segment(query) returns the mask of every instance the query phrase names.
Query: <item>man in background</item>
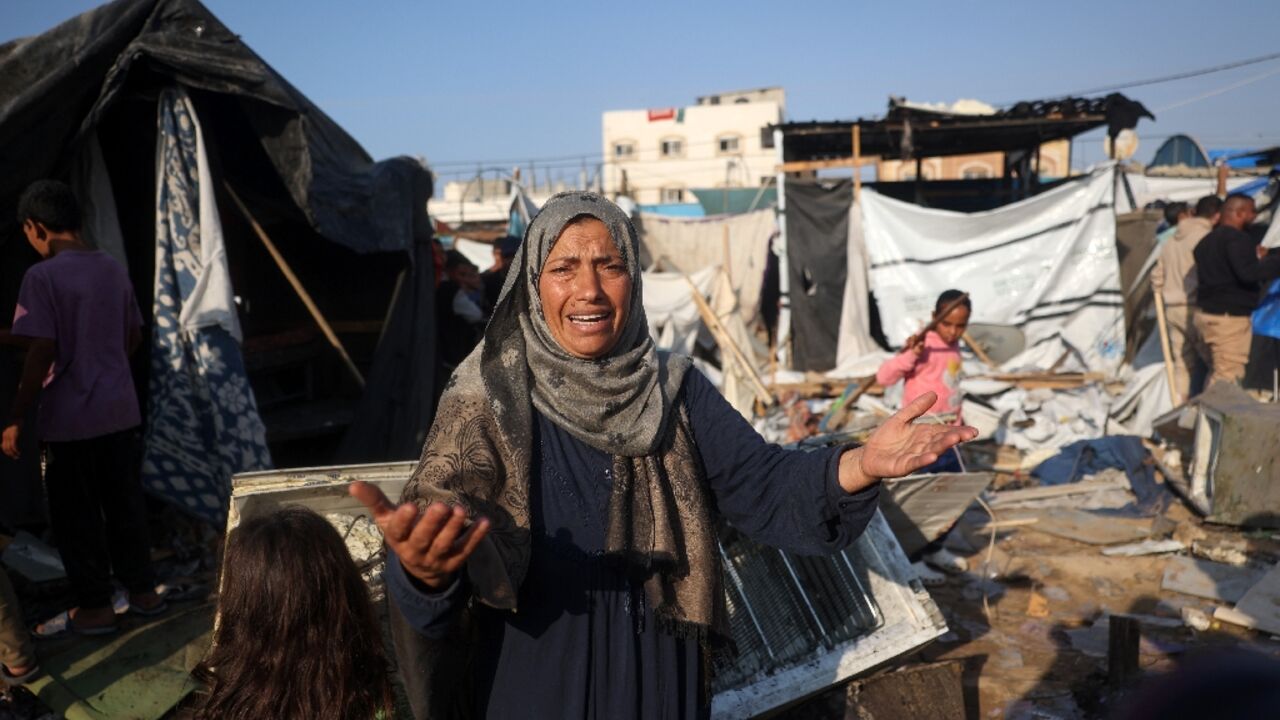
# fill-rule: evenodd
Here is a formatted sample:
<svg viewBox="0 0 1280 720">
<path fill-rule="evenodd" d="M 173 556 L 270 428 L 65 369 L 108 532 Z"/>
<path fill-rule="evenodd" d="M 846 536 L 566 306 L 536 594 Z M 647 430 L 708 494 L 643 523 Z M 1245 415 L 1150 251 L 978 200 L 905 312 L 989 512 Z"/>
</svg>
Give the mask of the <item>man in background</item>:
<svg viewBox="0 0 1280 720">
<path fill-rule="evenodd" d="M 493 266 L 480 275 L 484 286 L 484 297 L 489 308 L 496 307 L 510 265 L 519 248 L 521 242 L 520 238 L 508 235 L 498 239 L 493 245 Z"/>
<path fill-rule="evenodd" d="M 1182 403 L 1191 396 L 1191 372 L 1198 365 L 1200 339 L 1196 333 L 1193 322 L 1198 276 L 1195 266 L 1194 252 L 1199 243 L 1212 229 L 1220 214 L 1222 202 L 1217 196 L 1209 195 L 1197 201 L 1194 212 L 1184 203 L 1175 203 L 1167 208 L 1173 208 L 1175 221 L 1163 243 L 1151 276 L 1152 288 L 1163 297 L 1174 373 L 1175 391 Z"/>
<path fill-rule="evenodd" d="M 1207 348 L 1212 373 L 1210 382 L 1225 381 L 1240 383 L 1249 357 L 1252 338 L 1251 315 L 1258 305 L 1262 284 L 1280 276 L 1280 254 L 1273 252 L 1264 256 L 1258 244 L 1246 230 L 1257 216 L 1254 200 L 1249 196 L 1233 194 L 1223 204 L 1219 224 L 1201 240 L 1193 253 L 1198 282 L 1194 326 Z"/>
</svg>

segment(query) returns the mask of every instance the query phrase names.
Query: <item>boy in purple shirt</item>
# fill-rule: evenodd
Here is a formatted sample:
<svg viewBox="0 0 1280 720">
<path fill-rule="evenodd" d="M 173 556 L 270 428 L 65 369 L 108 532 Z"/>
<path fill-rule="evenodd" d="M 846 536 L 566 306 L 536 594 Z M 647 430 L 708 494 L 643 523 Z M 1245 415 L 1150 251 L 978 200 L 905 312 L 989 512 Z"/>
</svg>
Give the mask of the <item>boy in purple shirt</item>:
<svg viewBox="0 0 1280 720">
<path fill-rule="evenodd" d="M 19 203 L 19 219 L 30 245 L 45 259 L 30 268 L 23 278 L 11 332 L 15 336 L 30 338 L 19 389 L 2 440 L 3 453 L 18 458 L 18 441 L 28 409 L 39 398 L 36 432 L 45 452 L 47 493 L 52 526 L 77 606 L 36 629 L 37 636 L 48 636 L 69 629 L 85 634 L 105 634 L 117 629 L 112 604 L 112 571 L 129 592 L 132 611 L 146 615 L 162 613 L 166 605 L 155 593 L 143 497 L 138 475 L 137 431 L 140 415 L 128 358 L 141 342 L 141 317 L 126 270 L 110 256 L 87 245 L 80 237 L 80 208 L 69 186 L 56 181 L 38 181 L 26 189 Z"/>
</svg>

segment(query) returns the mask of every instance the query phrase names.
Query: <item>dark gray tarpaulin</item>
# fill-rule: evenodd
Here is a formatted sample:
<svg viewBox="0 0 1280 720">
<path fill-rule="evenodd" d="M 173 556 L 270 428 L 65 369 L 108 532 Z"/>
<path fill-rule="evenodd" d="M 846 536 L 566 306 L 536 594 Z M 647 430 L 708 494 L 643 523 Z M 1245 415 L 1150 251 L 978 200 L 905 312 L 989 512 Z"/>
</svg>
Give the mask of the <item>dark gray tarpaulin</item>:
<svg viewBox="0 0 1280 720">
<path fill-rule="evenodd" d="M 181 85 L 247 100 L 240 104 L 289 195 L 320 235 L 359 252 L 407 250 L 412 236 L 408 177 L 412 166 L 402 158 L 375 163 L 354 139 L 263 61 L 197 0 L 118 0 L 71 19 L 41 35 L 0 45 L 0 168 L 0 209 L 7 219 L 19 193 L 31 178 L 60 176 L 85 137 L 126 90 L 131 76 L 141 73 L 159 76 Z"/>
<path fill-rule="evenodd" d="M 312 323 L 302 305 L 228 195 L 230 186 L 269 235 L 330 322 L 350 326 L 390 318 L 381 335 L 347 337 L 357 343 L 377 339 L 364 353 L 366 389 L 362 392 L 348 381 L 320 390 L 351 399 L 353 431 L 342 445 L 343 459 L 377 461 L 415 457 L 431 417 L 434 379 L 434 297 L 421 289 L 433 279 L 426 201 L 432 194 L 430 173 L 416 160 L 403 156 L 375 162 L 353 138 L 267 64 L 197 0 L 116 0 L 66 21 L 43 34 L 0 44 L 0 275 L 0 314 L 11 316 L 22 271 L 35 260 L 14 219 L 18 197 L 27 184 L 42 177 L 69 180 L 95 138 L 111 177 L 130 272 L 145 315 L 149 312 L 154 248 L 155 103 L 161 89 L 178 85 L 188 88 L 208 141 L 234 288 L 247 301 L 242 310 L 246 344 Z M 332 460 L 325 456 L 305 459 L 315 464 Z"/>
<path fill-rule="evenodd" d="M 827 371 L 835 366 L 840 322 L 847 272 L 848 221 L 852 200 L 852 179 L 829 183 L 809 183 L 788 179 L 785 184 L 786 227 L 792 332 L 794 357 L 792 367 L 797 370 Z"/>
</svg>

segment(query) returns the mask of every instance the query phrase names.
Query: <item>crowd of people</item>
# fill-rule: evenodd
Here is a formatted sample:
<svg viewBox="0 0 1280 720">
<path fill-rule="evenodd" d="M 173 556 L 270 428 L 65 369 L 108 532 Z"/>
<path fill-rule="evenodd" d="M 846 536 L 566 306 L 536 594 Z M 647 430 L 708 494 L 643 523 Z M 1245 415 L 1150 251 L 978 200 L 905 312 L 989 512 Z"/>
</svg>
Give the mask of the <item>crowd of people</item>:
<svg viewBox="0 0 1280 720">
<path fill-rule="evenodd" d="M 1163 300 L 1176 393 L 1183 402 L 1213 382 L 1240 383 L 1244 377 L 1253 338 L 1251 317 L 1259 304 L 1265 284 L 1280 277 L 1280 250 L 1263 248 L 1253 230 L 1257 212 L 1254 199 L 1235 193 L 1224 200 L 1215 194 L 1201 198 L 1193 207 L 1178 201 L 1164 207 L 1167 228 L 1161 233 L 1158 258 L 1151 275 L 1153 289 Z"/>
<path fill-rule="evenodd" d="M 880 480 L 913 472 L 961 470 L 954 446 L 977 435 L 960 417 L 960 344 L 973 309 L 965 294 L 951 289 L 939 295 L 930 331 L 912 337 L 876 376 L 883 385 L 905 381 L 904 406 L 861 445 L 791 452 L 765 442 L 685 357 L 656 349 L 644 316 L 638 236 L 624 212 L 600 195 L 574 191 L 551 198 L 522 237 L 496 241 L 493 267 L 483 272 L 458 251 L 439 248 L 438 320 L 447 385 L 417 468 L 398 503 L 365 482 L 350 486 L 384 533 L 394 652 L 415 716 L 460 711 L 478 716 L 701 717 L 708 712 L 708 659 L 724 648 L 729 632 L 714 525 L 719 517 L 763 543 L 805 554 L 837 553 L 860 534 L 876 508 Z M 0 668 L 7 683 L 25 683 L 40 673 L 31 637 L 118 632 L 112 578 L 126 589 L 131 612 L 150 617 L 168 609 L 155 587 L 137 468 L 139 410 L 128 359 L 142 341 L 142 318 L 125 270 L 80 234 L 80 208 L 67 185 L 41 180 L 23 194 L 18 217 L 28 241 L 42 258 L 24 277 L 10 334 L 27 347 L 21 383 L 3 434 L 3 453 L 17 458 L 22 435 L 34 431 L 43 448 L 52 528 L 75 597 L 72 607 L 27 632 L 9 578 L 0 572 Z M 213 648 L 193 675 L 202 684 L 191 709 L 200 718 L 290 716 L 387 718 L 393 710 L 389 665 L 364 583 L 336 531 L 315 512 L 290 508 L 244 522 L 227 540 Z M 1248 357 L 1250 322 L 1263 283 L 1280 276 L 1280 253 L 1263 251 L 1248 230 L 1257 213 L 1251 198 L 1235 195 L 1166 207 L 1169 224 L 1151 281 L 1165 302 L 1181 396 L 1195 392 L 1195 365 L 1205 361 L 1214 380 L 1239 381 Z M 25 421 L 38 401 L 38 422 L 30 429 Z M 916 423 L 931 413 L 945 422 Z"/>
</svg>

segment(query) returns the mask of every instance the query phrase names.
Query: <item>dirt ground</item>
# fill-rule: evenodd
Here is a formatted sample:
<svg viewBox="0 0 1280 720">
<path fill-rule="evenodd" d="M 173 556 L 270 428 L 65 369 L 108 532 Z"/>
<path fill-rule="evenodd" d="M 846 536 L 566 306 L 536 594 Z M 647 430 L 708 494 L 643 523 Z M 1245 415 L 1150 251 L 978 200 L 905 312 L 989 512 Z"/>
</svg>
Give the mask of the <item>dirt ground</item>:
<svg viewBox="0 0 1280 720">
<path fill-rule="evenodd" d="M 964 704 L 967 718 L 994 718 L 1071 720 L 1114 717 L 1135 685 L 1111 686 L 1107 677 L 1108 613 L 1136 616 L 1141 623 L 1140 667 L 1143 678 L 1174 669 L 1180 661 L 1215 647 L 1248 648 L 1280 659 L 1280 639 L 1215 621 L 1203 632 L 1184 625 L 1182 607 L 1198 608 L 1211 615 L 1215 601 L 1160 589 L 1169 554 L 1137 557 L 1105 557 L 1101 547 L 1040 532 L 1029 526 L 1000 530 L 991 554 L 995 577 L 984 581 L 981 567 L 988 555 L 989 535 L 976 531 L 987 515 L 970 510 L 948 537 L 947 547 L 968 558 L 970 572 L 951 576 L 929 591 L 946 618 L 950 631 L 936 642 L 884 671 L 920 663 L 950 660 L 963 660 Z M 1242 533 L 1239 529 L 1206 525 L 1175 500 L 1154 523 L 1176 538 L 1241 545 L 1241 539 L 1253 537 L 1252 546 L 1274 551 L 1276 544 L 1269 533 Z M 827 718 L 862 717 L 847 707 L 846 690 L 834 690 L 787 713 L 787 718 Z M 1117 518 L 1115 522 L 1150 522 Z"/>
</svg>

